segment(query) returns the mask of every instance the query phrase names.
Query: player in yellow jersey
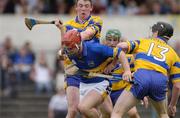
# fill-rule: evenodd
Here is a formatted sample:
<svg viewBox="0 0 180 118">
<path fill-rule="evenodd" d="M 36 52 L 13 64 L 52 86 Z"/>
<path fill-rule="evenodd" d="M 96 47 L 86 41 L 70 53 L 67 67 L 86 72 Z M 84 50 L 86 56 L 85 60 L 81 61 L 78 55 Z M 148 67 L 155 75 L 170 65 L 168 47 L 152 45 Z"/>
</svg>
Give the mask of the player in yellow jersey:
<svg viewBox="0 0 180 118">
<path fill-rule="evenodd" d="M 114 106 L 118 98 L 121 94 L 124 89 L 127 89 L 132 85 L 128 82 L 123 80 L 111 80 L 112 86 L 112 90 L 110 94 L 110 95 L 113 105 Z M 117 29 L 110 29 L 106 32 L 106 36 L 105 41 L 104 43 L 109 46 L 115 48 L 118 43 L 121 42 L 125 41 L 121 36 L 121 34 L 119 30 Z M 110 67 L 111 70 L 105 70 L 105 73 L 109 74 L 110 73 L 106 71 L 110 71 L 110 72 L 113 76 L 117 76 L 122 77 L 123 71 L 122 65 L 118 62 L 114 65 L 113 63 L 112 65 L 113 67 Z M 136 107 L 131 108 L 128 112 L 129 113 L 127 113 L 130 118 L 140 118 L 140 117 L 137 111 Z M 132 73 L 134 70 L 134 59 L 133 55 L 127 54 L 129 55 L 126 55 L 129 62 Z"/>
<path fill-rule="evenodd" d="M 167 42 L 171 37 L 173 34 L 173 28 L 170 24 L 163 22 L 158 22 L 152 26 L 152 38 L 133 41 L 129 41 L 120 43 L 116 46 L 123 48 L 127 53 L 131 53 L 136 54 L 135 59 L 135 69 L 134 78 L 135 84 L 133 84 L 130 90 L 131 91 L 123 91 L 121 95 L 118 99 L 114 108 L 113 111 L 111 118 L 122 118 L 123 115 L 131 108 L 136 105 L 139 100 L 143 99 L 144 96 L 149 96 L 150 99 L 158 114 L 160 118 L 168 118 L 166 96 L 168 80 L 168 76 L 169 74 L 174 85 L 171 101 L 169 105 L 169 114 L 171 115 L 175 114 L 177 101 L 179 97 L 180 87 L 180 60 L 178 56 L 175 52 L 167 43 Z"/>
<path fill-rule="evenodd" d="M 82 41 L 87 40 L 91 41 L 92 42 L 99 42 L 99 39 L 101 31 L 102 25 L 102 21 L 100 17 L 91 15 L 91 12 L 93 8 L 92 1 L 90 0 L 76 0 L 76 4 L 75 9 L 77 13 L 77 15 L 75 18 L 68 21 L 62 24 L 62 21 L 58 19 L 58 20 L 55 21 L 56 26 L 60 29 L 61 35 L 61 40 L 64 36 L 64 33 L 70 30 L 77 30 L 79 33 Z M 77 111 L 77 106 L 79 102 L 79 88 L 80 78 L 76 76 L 69 76 L 68 78 L 67 76 L 65 80 L 66 84 L 66 92 L 68 103 L 68 113 L 66 118 L 75 118 L 78 110 Z M 73 64 L 67 57 L 64 62 L 65 66 L 65 70 Z"/>
</svg>

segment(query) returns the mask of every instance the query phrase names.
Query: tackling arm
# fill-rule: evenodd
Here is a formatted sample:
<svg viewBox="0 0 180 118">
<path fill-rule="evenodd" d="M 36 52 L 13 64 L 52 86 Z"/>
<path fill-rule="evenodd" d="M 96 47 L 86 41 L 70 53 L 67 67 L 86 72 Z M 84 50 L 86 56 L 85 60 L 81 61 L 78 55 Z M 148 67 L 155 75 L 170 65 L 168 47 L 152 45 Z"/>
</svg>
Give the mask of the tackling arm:
<svg viewBox="0 0 180 118">
<path fill-rule="evenodd" d="M 63 39 L 65 31 L 64 30 L 64 26 L 61 20 L 57 19 L 56 21 L 55 19 L 55 25 L 57 26 L 61 33 L 61 39 Z M 61 41 L 60 39 L 60 43 L 61 45 Z"/>
<path fill-rule="evenodd" d="M 124 71 L 123 76 L 123 80 L 130 81 L 131 81 L 131 72 L 130 68 L 129 63 L 124 52 L 122 50 L 121 52 L 118 58 L 119 58 L 120 61 L 123 67 Z"/>
<path fill-rule="evenodd" d="M 117 44 L 117 47 L 122 49 L 125 53 L 128 51 L 128 43 L 126 42 L 121 42 Z"/>
<path fill-rule="evenodd" d="M 86 30 L 80 33 L 81 37 L 81 40 L 89 40 L 95 35 L 96 31 L 93 27 L 88 27 Z"/>
</svg>

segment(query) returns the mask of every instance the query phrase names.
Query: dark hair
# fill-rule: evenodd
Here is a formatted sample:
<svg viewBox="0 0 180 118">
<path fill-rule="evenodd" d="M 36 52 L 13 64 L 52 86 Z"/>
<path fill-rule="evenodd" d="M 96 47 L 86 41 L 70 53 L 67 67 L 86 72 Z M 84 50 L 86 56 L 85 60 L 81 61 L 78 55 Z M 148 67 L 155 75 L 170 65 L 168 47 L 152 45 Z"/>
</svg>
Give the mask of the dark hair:
<svg viewBox="0 0 180 118">
<path fill-rule="evenodd" d="M 172 25 L 169 24 L 164 22 L 158 22 L 152 26 L 152 31 L 153 33 L 157 31 L 158 31 L 158 36 L 163 38 L 168 39 L 172 36 L 173 36 L 174 29 L 173 29 Z"/>
<path fill-rule="evenodd" d="M 88 1 L 92 4 L 90 5 L 93 5 L 92 0 L 85 0 L 83 1 Z M 79 0 L 76 0 L 76 4 L 77 4 Z"/>
</svg>

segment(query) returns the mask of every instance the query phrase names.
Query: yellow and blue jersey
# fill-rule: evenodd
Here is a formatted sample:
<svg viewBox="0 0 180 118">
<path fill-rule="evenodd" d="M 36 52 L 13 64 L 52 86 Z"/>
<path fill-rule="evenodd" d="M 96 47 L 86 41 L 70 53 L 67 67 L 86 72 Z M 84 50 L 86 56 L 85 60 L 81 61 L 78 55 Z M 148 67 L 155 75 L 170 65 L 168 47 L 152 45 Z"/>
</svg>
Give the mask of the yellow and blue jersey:
<svg viewBox="0 0 180 118">
<path fill-rule="evenodd" d="M 103 22 L 99 16 L 90 16 L 83 22 L 85 23 L 81 23 L 78 21 L 78 17 L 77 17 L 74 19 L 68 21 L 63 25 L 65 26 L 64 29 L 66 32 L 70 30 L 75 29 L 79 31 L 80 32 L 84 31 L 89 28 L 93 28 L 95 32 L 95 35 L 91 37 L 91 40 L 89 41 L 99 42 L 99 39 L 101 35 L 101 31 Z"/>
<path fill-rule="evenodd" d="M 83 42 L 83 50 L 81 54 L 79 55 L 70 55 L 69 58 L 71 61 L 71 62 L 75 63 L 78 68 L 84 71 L 91 72 L 99 73 L 103 73 L 103 72 L 105 68 L 112 60 L 113 59 L 107 59 L 110 57 L 116 58 L 120 55 L 121 51 L 121 48 L 113 48 L 103 45 L 102 45 L 99 43 L 94 43 L 90 42 L 86 41 L 88 42 Z M 89 77 L 81 77 L 81 81 L 85 83 L 93 83 L 100 82 L 104 80 L 104 78 L 93 77 L 89 79 L 86 79 Z"/>
<path fill-rule="evenodd" d="M 166 42 L 159 38 L 152 38 L 150 39 L 144 39 L 133 41 L 128 41 L 128 53 L 134 53 L 136 54 L 135 59 L 135 72 L 137 69 L 141 69 L 154 70 L 163 74 L 164 74 L 166 77 L 169 71 L 170 73 L 170 79 L 172 79 L 172 82 L 180 82 L 180 59 L 176 53 Z"/>
<path fill-rule="evenodd" d="M 118 81 L 120 80 L 111 80 L 112 86 L 112 91 L 115 91 L 126 88 L 127 86 L 127 88 L 130 87 L 131 84 L 129 82 L 122 80 Z M 122 75 L 124 71 L 122 65 L 119 63 L 117 64 L 116 65 L 112 71 L 113 72 L 111 72 L 113 76 L 117 76 L 122 77 Z M 135 71 L 134 70 L 134 56 L 131 54 L 127 54 L 126 56 L 130 65 L 131 72 Z"/>
</svg>

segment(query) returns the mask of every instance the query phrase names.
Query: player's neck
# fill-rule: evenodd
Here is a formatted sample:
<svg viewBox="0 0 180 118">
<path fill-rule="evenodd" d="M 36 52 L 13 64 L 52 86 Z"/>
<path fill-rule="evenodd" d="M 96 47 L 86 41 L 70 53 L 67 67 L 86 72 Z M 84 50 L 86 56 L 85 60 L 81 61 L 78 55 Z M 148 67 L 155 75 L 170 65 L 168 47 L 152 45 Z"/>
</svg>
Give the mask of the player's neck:
<svg viewBox="0 0 180 118">
<path fill-rule="evenodd" d="M 79 16 L 77 16 L 77 18 L 78 22 L 82 24 L 86 22 L 90 17 L 89 15 L 87 18 L 83 18 Z"/>
</svg>

